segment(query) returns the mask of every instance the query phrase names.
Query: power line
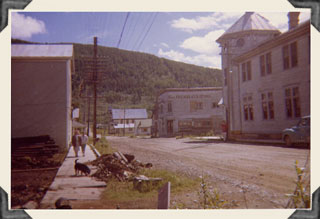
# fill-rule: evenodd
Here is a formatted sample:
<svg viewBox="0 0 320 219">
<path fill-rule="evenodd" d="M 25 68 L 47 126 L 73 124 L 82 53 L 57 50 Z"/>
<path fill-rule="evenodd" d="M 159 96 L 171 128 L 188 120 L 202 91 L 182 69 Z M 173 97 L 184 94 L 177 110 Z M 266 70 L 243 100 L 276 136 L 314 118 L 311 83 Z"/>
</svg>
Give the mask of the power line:
<svg viewBox="0 0 320 219">
<path fill-rule="evenodd" d="M 128 12 L 123 26 L 120 36 L 117 46 L 118 49 L 119 47 L 119 46 L 121 42 L 122 37 L 127 21 L 130 14 L 130 12 Z"/>
<path fill-rule="evenodd" d="M 145 26 L 144 24 L 143 27 L 142 24 L 139 26 L 142 26 L 142 29 L 140 32 L 140 34 L 136 39 L 134 46 L 133 45 L 132 50 L 136 50 L 137 46 L 139 45 L 139 41 L 140 41 L 144 33 L 148 27 L 148 25 L 149 21 L 153 20 L 151 19 L 153 14 L 151 13 L 150 12 L 150 16 L 147 18 L 146 19 L 147 15 L 145 16 L 142 15 L 142 19 L 146 20 Z"/>
<path fill-rule="evenodd" d="M 138 52 L 140 48 L 149 32 L 154 22 L 156 17 L 157 17 L 158 12 L 157 11 L 150 24 L 150 25 L 147 30 L 145 34 L 142 39 L 142 40 L 138 46 L 137 49 Z"/>
<path fill-rule="evenodd" d="M 133 16 L 137 13 L 131 13 L 130 17 L 131 23 L 129 23 L 129 27 L 127 33 L 127 41 L 126 39 L 124 46 L 123 44 L 123 48 L 125 48 L 125 49 L 129 47 L 130 43 L 130 42 L 133 38 L 133 34 L 136 29 L 136 27 L 140 19 L 141 13 L 139 13 L 135 16 Z"/>
</svg>

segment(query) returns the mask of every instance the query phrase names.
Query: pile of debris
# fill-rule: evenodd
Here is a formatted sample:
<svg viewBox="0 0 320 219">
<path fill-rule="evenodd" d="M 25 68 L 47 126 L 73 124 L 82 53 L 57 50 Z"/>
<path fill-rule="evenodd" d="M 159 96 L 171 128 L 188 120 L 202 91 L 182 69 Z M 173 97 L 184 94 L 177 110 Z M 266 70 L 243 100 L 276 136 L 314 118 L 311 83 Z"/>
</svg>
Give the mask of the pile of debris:
<svg viewBox="0 0 320 219">
<path fill-rule="evenodd" d="M 105 154 L 101 156 L 95 160 L 91 162 L 92 165 L 97 166 L 97 171 L 91 176 L 98 178 L 98 179 L 106 182 L 110 179 L 114 177 L 121 181 L 126 181 L 132 179 L 141 168 L 151 168 L 152 164 L 150 163 L 144 164 L 138 160 L 135 160 L 135 156 L 130 154 L 124 154 L 120 152 L 115 152 L 112 154 Z"/>
</svg>

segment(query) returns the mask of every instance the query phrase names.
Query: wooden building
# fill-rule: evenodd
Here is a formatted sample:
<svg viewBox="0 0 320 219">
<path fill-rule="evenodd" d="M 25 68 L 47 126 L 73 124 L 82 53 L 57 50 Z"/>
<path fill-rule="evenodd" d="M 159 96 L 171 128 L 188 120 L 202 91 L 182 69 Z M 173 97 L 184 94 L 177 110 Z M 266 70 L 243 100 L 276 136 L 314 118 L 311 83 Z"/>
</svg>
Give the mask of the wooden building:
<svg viewBox="0 0 320 219">
<path fill-rule="evenodd" d="M 223 109 L 218 104 L 222 97 L 222 88 L 212 87 L 205 88 L 176 88 L 166 89 L 158 95 L 154 113 L 153 114 L 153 136 L 166 137 L 188 134 L 193 134 L 220 133 L 221 129 L 220 125 L 223 119 Z"/>
<path fill-rule="evenodd" d="M 230 138 L 280 138 L 283 129 L 295 125 L 300 117 L 310 115 L 310 21 L 299 24 L 299 12 L 288 13 L 289 22 L 289 31 L 282 33 L 269 23 L 269 21 L 257 13 L 247 12 L 216 41 L 221 45 L 222 68 L 224 76 L 223 93 L 223 104 L 225 108 L 226 116 L 228 123 Z"/>
<path fill-rule="evenodd" d="M 46 135 L 50 135 L 61 148 L 66 148 L 71 140 L 72 132 L 71 86 L 71 76 L 73 69 L 73 45 L 52 45 L 30 44 L 13 44 L 11 51 L 11 106 L 11 134 L 12 138 L 29 137 Z"/>
<path fill-rule="evenodd" d="M 146 109 L 110 109 L 111 117 L 111 121 L 109 127 L 109 133 L 112 134 L 119 134 L 124 133 L 131 134 L 135 133 L 135 121 L 138 120 L 144 120 L 148 119 L 148 115 Z"/>
</svg>

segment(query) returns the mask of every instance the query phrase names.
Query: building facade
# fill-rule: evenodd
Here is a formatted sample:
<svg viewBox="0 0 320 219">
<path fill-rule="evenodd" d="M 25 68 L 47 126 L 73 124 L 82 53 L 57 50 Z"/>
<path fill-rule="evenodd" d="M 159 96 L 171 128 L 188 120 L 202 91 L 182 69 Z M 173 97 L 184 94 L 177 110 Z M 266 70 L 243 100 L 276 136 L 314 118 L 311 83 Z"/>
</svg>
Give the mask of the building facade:
<svg viewBox="0 0 320 219">
<path fill-rule="evenodd" d="M 213 87 L 209 88 L 178 88 L 166 89 L 158 95 L 154 113 L 153 114 L 153 136 L 166 137 L 188 134 L 205 134 L 210 132 L 217 133 L 221 133 L 221 123 L 223 119 L 223 109 L 218 105 L 222 97 L 222 88 L 216 88 Z"/>
<path fill-rule="evenodd" d="M 124 133 L 131 134 L 135 133 L 135 121 L 138 120 L 144 120 L 148 119 L 148 115 L 146 109 L 110 109 L 111 117 L 111 121 L 109 125 L 109 133 L 112 134 L 120 134 Z"/>
<path fill-rule="evenodd" d="M 289 13 L 289 30 L 283 34 L 277 30 L 264 18 L 256 13 L 249 12 L 245 14 L 216 41 L 221 45 L 222 68 L 224 76 L 223 93 L 223 98 L 229 130 L 229 137 L 234 138 L 280 138 L 283 129 L 295 125 L 302 116 L 310 115 L 310 22 L 306 22 L 299 24 L 299 13 Z"/>
<path fill-rule="evenodd" d="M 149 135 L 151 134 L 152 120 L 153 119 L 138 119 L 136 120 L 135 120 L 134 124 L 135 130 L 135 134 L 136 136 L 143 135 Z"/>
<path fill-rule="evenodd" d="M 73 71 L 73 46 L 69 45 L 13 44 L 11 51 L 11 134 L 12 138 L 25 137 L 31 137 L 45 135 L 50 135 L 58 145 L 62 148 L 68 147 L 71 140 L 72 132 L 71 84 L 71 75 Z"/>
</svg>

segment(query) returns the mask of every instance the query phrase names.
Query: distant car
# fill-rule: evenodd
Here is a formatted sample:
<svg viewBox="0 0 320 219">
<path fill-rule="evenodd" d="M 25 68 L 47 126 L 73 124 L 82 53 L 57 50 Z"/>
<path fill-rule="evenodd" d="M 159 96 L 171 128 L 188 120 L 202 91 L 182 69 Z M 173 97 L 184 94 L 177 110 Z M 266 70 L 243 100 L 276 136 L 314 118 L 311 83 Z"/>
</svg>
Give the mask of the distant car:
<svg viewBox="0 0 320 219">
<path fill-rule="evenodd" d="M 297 125 L 290 128 L 287 128 L 282 131 L 282 139 L 285 143 L 287 146 L 291 146 L 295 143 L 306 143 L 310 144 L 310 116 L 306 116 L 301 118 Z"/>
</svg>

